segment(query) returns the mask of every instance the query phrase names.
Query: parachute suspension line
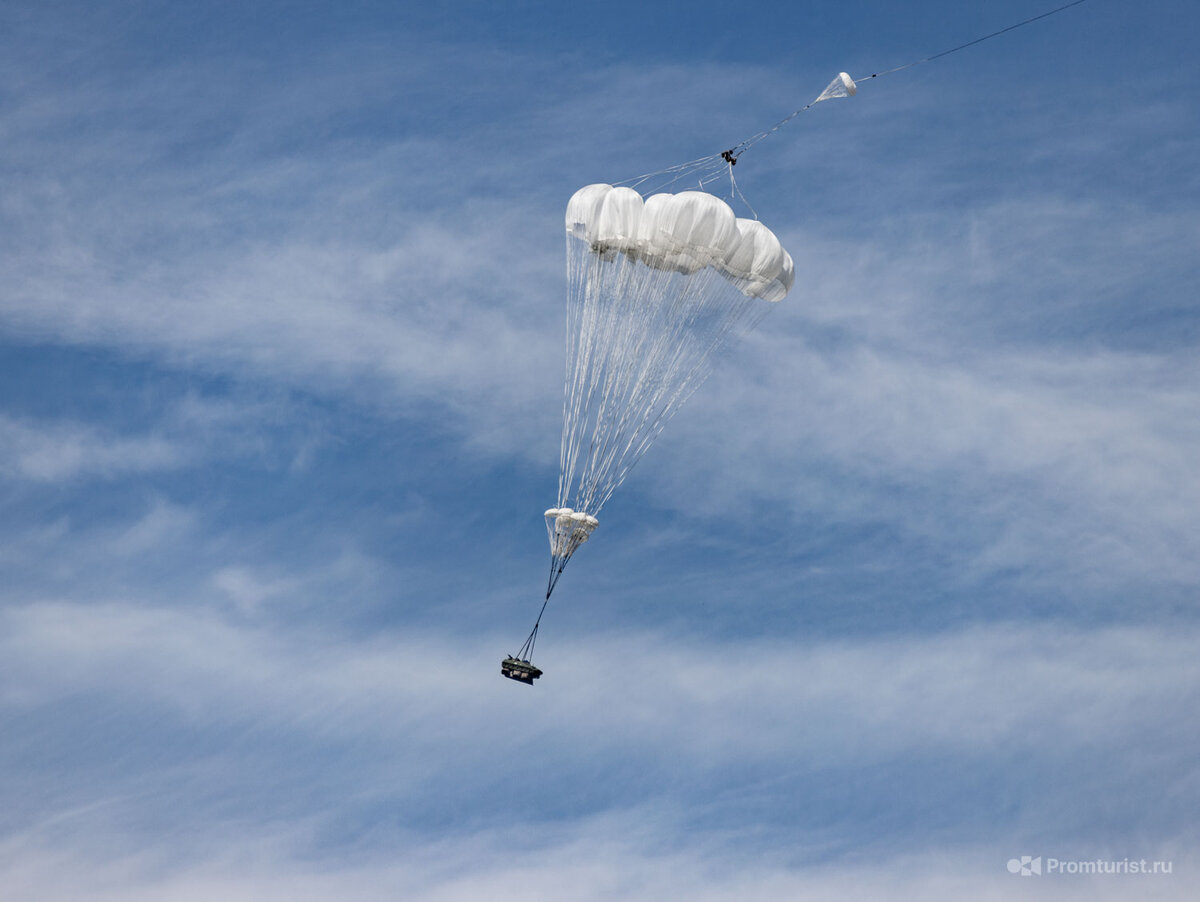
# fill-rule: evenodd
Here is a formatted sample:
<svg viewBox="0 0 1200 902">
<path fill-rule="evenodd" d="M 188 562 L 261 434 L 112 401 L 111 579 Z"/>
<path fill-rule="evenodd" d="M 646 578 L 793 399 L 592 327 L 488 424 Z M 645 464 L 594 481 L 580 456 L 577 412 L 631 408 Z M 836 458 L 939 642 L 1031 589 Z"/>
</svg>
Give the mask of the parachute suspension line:
<svg viewBox="0 0 1200 902">
<path fill-rule="evenodd" d="M 514 657 L 518 659 L 527 661 L 532 659 L 533 652 L 541 617 L 543 615 L 548 603 L 548 596 L 536 620 L 531 632 L 517 653 Z"/>
<path fill-rule="evenodd" d="M 671 176 L 666 181 L 658 182 L 644 194 L 668 189 L 682 179 L 697 174 L 702 186 L 723 175 L 725 166 L 730 166 L 729 174 L 732 181 L 732 166 L 746 150 L 775 133 L 798 116 L 824 100 L 853 95 L 857 89 L 857 84 L 875 79 L 937 60 L 1080 5 L 1087 0 L 1072 0 L 1059 6 L 971 40 L 923 58 L 889 69 L 855 79 L 845 75 L 844 90 L 838 90 L 839 79 L 835 79 L 825 91 L 811 102 L 791 113 L 769 128 L 739 142 L 723 152 L 703 157 L 617 183 L 641 190 L 640 186 L 660 177 Z"/>
<path fill-rule="evenodd" d="M 737 291 L 711 266 L 693 273 L 656 269 L 619 252 L 594 253 L 585 241 L 568 237 L 568 330 L 578 338 L 567 347 L 567 374 L 558 504 L 596 516 L 669 420 L 698 387 L 712 369 L 714 352 L 735 332 L 748 331 L 770 305 Z"/>
<path fill-rule="evenodd" d="M 673 178 L 654 187 L 639 192 L 644 196 L 663 190 L 673 185 L 681 179 L 688 177 L 701 169 L 709 167 L 714 161 L 723 159 L 721 154 L 712 154 L 639 176 L 633 179 L 628 179 L 614 184 L 625 185 L 637 189 L 646 182 L 659 176 L 675 175 Z"/>
<path fill-rule="evenodd" d="M 562 573 L 570 556 L 571 555 L 552 554 L 549 579 L 548 580 L 545 598 L 548 600 Z"/>
<path fill-rule="evenodd" d="M 642 175 L 635 178 L 614 182 L 615 185 L 623 185 L 636 189 L 644 196 L 660 192 L 671 192 L 684 179 L 697 178 L 701 187 L 723 176 L 725 172 L 726 163 L 723 154 L 713 154 L 708 156 Z"/>
<path fill-rule="evenodd" d="M 728 174 L 731 185 L 731 201 L 735 194 L 745 205 L 749 209 L 755 220 L 759 219 L 758 215 L 753 207 L 738 188 L 734 174 L 733 167 L 736 163 L 736 159 L 731 153 L 727 160 L 728 164 Z"/>
</svg>

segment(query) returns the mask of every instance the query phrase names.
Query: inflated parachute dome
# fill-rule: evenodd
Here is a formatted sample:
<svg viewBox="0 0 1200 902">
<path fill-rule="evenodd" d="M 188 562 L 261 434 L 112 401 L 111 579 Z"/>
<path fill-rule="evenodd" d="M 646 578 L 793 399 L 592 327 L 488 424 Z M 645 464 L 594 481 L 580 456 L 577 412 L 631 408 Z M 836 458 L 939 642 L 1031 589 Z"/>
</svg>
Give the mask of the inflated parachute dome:
<svg viewBox="0 0 1200 902">
<path fill-rule="evenodd" d="M 644 200 L 634 189 L 594 183 L 578 190 L 568 203 L 565 218 L 568 272 L 566 377 L 558 504 L 545 512 L 552 556 L 547 598 L 566 562 L 598 525 L 597 514 L 670 418 L 709 374 L 715 354 L 733 338 L 751 328 L 773 304 L 786 296 L 794 281 L 793 261 L 772 232 L 756 220 L 738 218 L 725 202 L 702 191 L 654 195 Z"/>
</svg>

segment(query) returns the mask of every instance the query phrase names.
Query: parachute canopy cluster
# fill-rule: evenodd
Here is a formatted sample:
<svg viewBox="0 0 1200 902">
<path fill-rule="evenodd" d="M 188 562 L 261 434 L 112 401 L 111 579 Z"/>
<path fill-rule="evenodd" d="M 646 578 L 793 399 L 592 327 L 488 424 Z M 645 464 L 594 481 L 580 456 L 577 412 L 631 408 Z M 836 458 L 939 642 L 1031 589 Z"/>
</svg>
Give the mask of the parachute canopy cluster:
<svg viewBox="0 0 1200 902">
<path fill-rule="evenodd" d="M 582 512 L 577 512 L 569 508 L 552 508 L 544 512 L 552 551 L 554 556 L 569 557 L 578 546 L 586 542 L 598 524 L 597 518 Z"/>
<path fill-rule="evenodd" d="M 794 277 L 793 261 L 772 232 L 756 220 L 738 218 L 728 205 L 713 195 L 698 191 L 687 191 L 677 194 L 658 193 L 645 200 L 634 189 L 595 183 L 578 190 L 567 205 L 566 224 L 568 235 L 586 240 L 594 252 L 610 257 L 619 252 L 652 268 L 689 274 L 711 266 L 748 296 L 771 301 L 781 300 L 790 290 Z"/>
<path fill-rule="evenodd" d="M 671 417 L 709 374 L 715 355 L 732 338 L 749 328 L 793 287 L 794 262 L 771 231 L 756 220 L 740 219 L 724 201 L 701 191 L 651 195 L 646 201 L 634 189 L 594 183 L 578 190 L 566 206 L 568 288 L 566 370 L 558 502 L 545 514 L 552 555 L 547 598 L 567 561 L 598 525 L 597 514 Z"/>
</svg>

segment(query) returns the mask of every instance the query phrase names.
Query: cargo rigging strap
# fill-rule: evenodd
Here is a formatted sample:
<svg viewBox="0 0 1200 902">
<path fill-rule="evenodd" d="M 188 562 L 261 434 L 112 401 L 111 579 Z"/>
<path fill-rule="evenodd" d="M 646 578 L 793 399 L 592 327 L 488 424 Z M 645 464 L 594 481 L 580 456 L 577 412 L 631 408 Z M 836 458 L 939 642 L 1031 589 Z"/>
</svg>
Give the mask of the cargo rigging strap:
<svg viewBox="0 0 1200 902">
<path fill-rule="evenodd" d="M 526 661 L 531 660 L 539 626 L 541 617 L 544 613 L 549 599 L 547 595 L 537 619 L 529 635 L 517 653 L 513 657 L 519 660 Z"/>
</svg>

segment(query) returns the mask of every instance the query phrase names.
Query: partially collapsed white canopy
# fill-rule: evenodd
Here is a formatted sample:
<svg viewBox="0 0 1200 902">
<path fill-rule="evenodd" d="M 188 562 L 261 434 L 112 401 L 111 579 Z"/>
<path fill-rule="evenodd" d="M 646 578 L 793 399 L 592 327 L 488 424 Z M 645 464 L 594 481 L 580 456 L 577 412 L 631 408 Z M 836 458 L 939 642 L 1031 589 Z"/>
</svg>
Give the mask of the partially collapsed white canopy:
<svg viewBox="0 0 1200 902">
<path fill-rule="evenodd" d="M 633 189 L 596 183 L 577 190 L 567 205 L 565 225 L 568 234 L 587 242 L 598 254 L 623 253 L 654 268 L 690 273 L 710 266 L 723 274 L 747 296 L 778 302 L 788 293 L 794 281 L 793 261 L 770 230 L 755 220 L 739 219 L 725 202 L 702 191 L 687 191 L 676 194 L 655 194 L 644 201 Z"/>
<path fill-rule="evenodd" d="M 578 546 L 586 542 L 598 524 L 597 518 L 580 511 L 576 511 L 568 508 L 551 508 L 544 513 L 551 546 L 552 556 L 568 559 Z"/>
</svg>

